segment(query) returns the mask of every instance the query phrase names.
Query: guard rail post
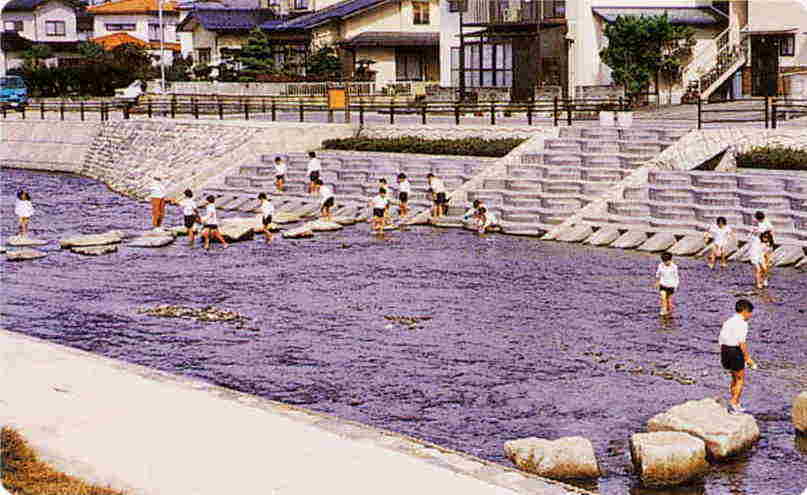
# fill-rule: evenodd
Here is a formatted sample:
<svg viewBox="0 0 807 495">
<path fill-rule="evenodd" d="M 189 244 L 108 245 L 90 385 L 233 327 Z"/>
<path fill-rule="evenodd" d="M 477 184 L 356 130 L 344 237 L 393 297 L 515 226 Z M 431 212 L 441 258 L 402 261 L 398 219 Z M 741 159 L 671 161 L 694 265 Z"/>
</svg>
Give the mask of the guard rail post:
<svg viewBox="0 0 807 495">
<path fill-rule="evenodd" d="M 495 112 L 495 102 L 491 102 L 490 109 L 490 124 L 492 125 L 496 125 Z"/>
</svg>

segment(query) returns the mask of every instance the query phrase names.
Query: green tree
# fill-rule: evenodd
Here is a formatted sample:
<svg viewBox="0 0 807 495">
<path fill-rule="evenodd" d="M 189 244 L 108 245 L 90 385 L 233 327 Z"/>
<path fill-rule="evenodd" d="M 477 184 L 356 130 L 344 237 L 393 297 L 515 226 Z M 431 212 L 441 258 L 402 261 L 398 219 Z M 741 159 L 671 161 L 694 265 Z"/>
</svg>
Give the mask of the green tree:
<svg viewBox="0 0 807 495">
<path fill-rule="evenodd" d="M 306 65 L 306 75 L 323 79 L 338 80 L 342 78 L 342 67 L 340 59 L 335 49 L 330 46 L 324 46 L 319 48 L 312 54 L 308 58 Z"/>
<path fill-rule="evenodd" d="M 104 48 L 100 45 L 94 42 L 90 41 L 87 41 L 79 43 L 78 48 L 78 52 L 81 57 L 89 61 L 100 60 L 105 56 L 105 52 Z"/>
<path fill-rule="evenodd" d="M 53 57 L 52 51 L 47 45 L 33 45 L 22 53 L 23 63 L 27 66 L 32 68 L 44 65 L 44 61 Z"/>
<path fill-rule="evenodd" d="M 250 33 L 245 44 L 242 46 L 241 50 L 234 60 L 237 66 L 241 67 L 239 75 L 239 80 L 243 82 L 253 82 L 257 80 L 258 76 L 265 74 L 271 74 L 274 70 L 274 61 L 273 48 L 266 34 L 260 28 L 255 28 Z"/>
<path fill-rule="evenodd" d="M 694 30 L 687 26 L 678 26 L 671 23 L 666 14 L 657 16 L 619 16 L 614 23 L 607 24 L 605 34 L 608 40 L 608 46 L 600 52 L 601 60 L 612 69 L 612 77 L 615 82 L 623 86 L 630 102 L 636 102 L 640 95 L 647 91 L 652 80 L 656 79 L 661 75 L 671 79 L 678 78 L 685 59 L 691 55 L 691 50 L 694 43 Z"/>
</svg>

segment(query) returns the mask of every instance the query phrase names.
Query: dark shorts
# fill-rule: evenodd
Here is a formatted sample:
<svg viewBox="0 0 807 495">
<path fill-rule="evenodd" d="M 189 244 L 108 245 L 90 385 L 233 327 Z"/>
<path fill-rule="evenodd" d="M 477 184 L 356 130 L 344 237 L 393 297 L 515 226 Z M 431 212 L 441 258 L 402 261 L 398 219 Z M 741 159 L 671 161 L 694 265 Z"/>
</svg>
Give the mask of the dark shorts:
<svg viewBox="0 0 807 495">
<path fill-rule="evenodd" d="M 381 208 L 374 208 L 373 211 L 373 216 L 376 217 L 382 218 L 384 217 L 385 209 Z"/>
<path fill-rule="evenodd" d="M 184 224 L 187 229 L 191 229 L 197 221 L 197 217 L 194 215 L 185 215 L 184 218 Z"/>
<path fill-rule="evenodd" d="M 326 199 L 322 206 L 322 208 L 329 208 L 334 206 L 334 197 L 332 196 Z"/>
<path fill-rule="evenodd" d="M 745 363 L 744 356 L 740 347 L 738 346 L 729 346 L 721 345 L 721 363 L 724 368 L 731 371 L 739 371 L 745 369 Z"/>
<path fill-rule="evenodd" d="M 264 227 L 265 227 L 272 223 L 272 215 L 267 215 L 262 218 L 262 222 Z"/>
<path fill-rule="evenodd" d="M 666 296 L 672 296 L 675 292 L 675 288 L 663 286 L 660 286 L 659 288 L 660 292 L 664 292 L 668 295 Z"/>
<path fill-rule="evenodd" d="M 283 180 L 285 179 L 285 175 L 276 175 L 276 180 L 279 181 Z"/>
<path fill-rule="evenodd" d="M 206 229 L 213 230 L 218 230 L 218 225 L 216 224 L 204 224 L 204 228 Z"/>
<path fill-rule="evenodd" d="M 408 201 L 408 193 L 406 192 L 399 192 L 399 194 L 398 198 L 401 204 L 402 203 L 407 203 Z"/>
<path fill-rule="evenodd" d="M 320 177 L 320 172 L 318 171 L 311 171 L 309 177 L 311 182 L 313 182 L 319 179 Z"/>
<path fill-rule="evenodd" d="M 447 203 L 446 193 L 444 192 L 439 192 L 441 193 L 437 193 L 435 199 L 435 203 L 439 204 L 443 204 Z"/>
</svg>

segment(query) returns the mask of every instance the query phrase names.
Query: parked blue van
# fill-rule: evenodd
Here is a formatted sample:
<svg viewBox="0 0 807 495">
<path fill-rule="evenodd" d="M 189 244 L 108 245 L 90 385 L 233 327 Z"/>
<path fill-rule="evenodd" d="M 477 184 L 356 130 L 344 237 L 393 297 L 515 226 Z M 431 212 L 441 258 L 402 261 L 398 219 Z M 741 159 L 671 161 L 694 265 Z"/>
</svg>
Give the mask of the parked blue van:
<svg viewBox="0 0 807 495">
<path fill-rule="evenodd" d="M 21 107 L 27 105 L 28 99 L 28 89 L 22 77 L 16 76 L 5 76 L 0 78 L 0 106 Z"/>
</svg>

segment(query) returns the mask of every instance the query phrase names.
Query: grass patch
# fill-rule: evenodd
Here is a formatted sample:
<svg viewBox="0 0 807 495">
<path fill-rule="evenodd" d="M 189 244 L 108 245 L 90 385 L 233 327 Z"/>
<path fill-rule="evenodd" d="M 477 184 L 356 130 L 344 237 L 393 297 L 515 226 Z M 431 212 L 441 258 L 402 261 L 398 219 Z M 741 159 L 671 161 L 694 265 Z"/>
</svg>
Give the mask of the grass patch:
<svg viewBox="0 0 807 495">
<path fill-rule="evenodd" d="M 362 138 L 331 139 L 323 141 L 322 145 L 324 149 L 359 151 L 387 152 L 400 153 L 489 157 L 503 157 L 527 139 L 519 138 L 486 139 L 478 138 L 452 139 L 443 139 L 431 140 L 412 137 L 392 138 Z"/>
<path fill-rule="evenodd" d="M 736 155 L 737 166 L 743 168 L 769 169 L 776 170 L 807 170 L 807 150 L 801 150 L 778 146 L 762 146 L 756 147 L 745 153 L 740 153 Z"/>
<path fill-rule="evenodd" d="M 40 461 L 33 450 L 19 433 L 8 427 L 3 427 L 0 431 L 0 465 L 2 465 L 2 485 L 13 495 L 124 495 L 119 491 L 93 486 L 73 477 L 58 472 L 46 464 Z"/>
</svg>

